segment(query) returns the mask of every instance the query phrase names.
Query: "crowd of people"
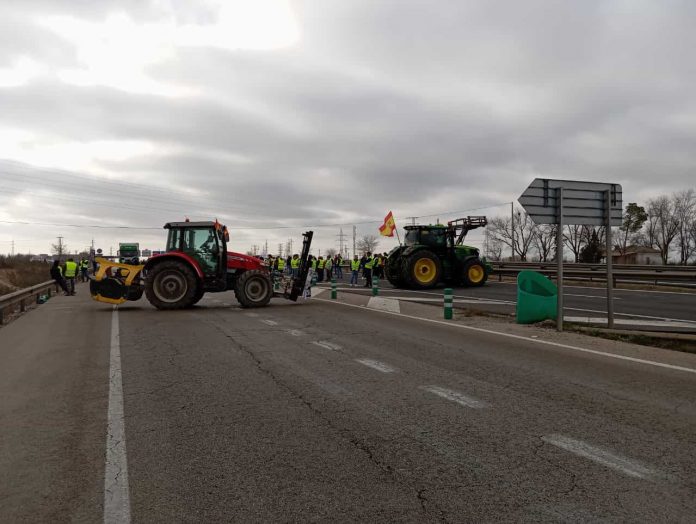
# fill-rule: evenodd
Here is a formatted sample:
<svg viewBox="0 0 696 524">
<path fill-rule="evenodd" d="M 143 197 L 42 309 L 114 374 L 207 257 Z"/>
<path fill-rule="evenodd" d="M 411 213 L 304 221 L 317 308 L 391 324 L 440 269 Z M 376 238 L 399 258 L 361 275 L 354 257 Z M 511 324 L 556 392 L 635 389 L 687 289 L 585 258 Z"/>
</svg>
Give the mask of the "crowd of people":
<svg viewBox="0 0 696 524">
<path fill-rule="evenodd" d="M 85 283 L 89 280 L 89 269 L 90 263 L 88 259 L 82 258 L 79 262 L 74 260 L 74 258 L 70 257 L 63 264 L 58 260 L 54 260 L 50 270 L 50 276 L 63 291 L 66 296 L 73 296 L 76 294 L 75 289 L 76 278 Z"/>
<path fill-rule="evenodd" d="M 372 287 L 374 278 L 382 279 L 385 275 L 385 268 L 387 253 L 375 254 L 368 252 L 359 257 L 355 255 L 352 260 L 346 260 L 339 254 L 323 257 L 310 255 L 308 260 L 317 277 L 317 282 L 336 280 L 345 280 L 344 268 L 348 269 L 350 277 L 350 287 L 357 287 L 361 286 L 361 275 L 364 282 L 363 287 Z M 270 255 L 264 259 L 269 268 L 279 273 L 293 277 L 297 276 L 300 265 L 300 258 L 298 254 L 286 257 L 278 257 Z"/>
</svg>

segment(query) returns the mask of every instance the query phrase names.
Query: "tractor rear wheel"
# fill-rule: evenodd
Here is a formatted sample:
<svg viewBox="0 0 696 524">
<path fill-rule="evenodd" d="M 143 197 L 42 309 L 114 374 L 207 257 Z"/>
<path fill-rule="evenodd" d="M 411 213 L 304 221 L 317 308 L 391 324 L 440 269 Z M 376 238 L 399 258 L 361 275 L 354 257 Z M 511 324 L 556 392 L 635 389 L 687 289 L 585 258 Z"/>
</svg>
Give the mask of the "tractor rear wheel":
<svg viewBox="0 0 696 524">
<path fill-rule="evenodd" d="M 198 289 L 197 279 L 192 269 L 185 263 L 173 260 L 161 262 L 148 271 L 145 287 L 146 296 L 149 302 L 158 309 L 165 310 L 183 309 L 192 305 Z"/>
<path fill-rule="evenodd" d="M 430 251 L 424 250 L 411 255 L 407 260 L 405 266 L 407 270 L 406 280 L 411 287 L 417 289 L 428 289 L 433 287 L 439 282 L 442 271 L 441 263 L 437 256 Z"/>
<path fill-rule="evenodd" d="M 196 304 L 201 300 L 205 293 L 205 292 L 202 285 L 197 287 L 198 288 L 192 302 L 189 306 L 192 306 Z"/>
<path fill-rule="evenodd" d="M 463 272 L 462 279 L 464 284 L 469 287 L 478 287 L 483 286 L 487 279 L 486 271 L 483 262 L 477 258 L 473 258 L 465 263 L 463 267 Z"/>
<path fill-rule="evenodd" d="M 269 275 L 265 272 L 258 270 L 250 270 L 245 272 L 238 278 L 234 288 L 235 296 L 240 305 L 245 308 L 262 307 L 267 305 L 272 297 L 273 293 L 273 286 Z"/>
</svg>

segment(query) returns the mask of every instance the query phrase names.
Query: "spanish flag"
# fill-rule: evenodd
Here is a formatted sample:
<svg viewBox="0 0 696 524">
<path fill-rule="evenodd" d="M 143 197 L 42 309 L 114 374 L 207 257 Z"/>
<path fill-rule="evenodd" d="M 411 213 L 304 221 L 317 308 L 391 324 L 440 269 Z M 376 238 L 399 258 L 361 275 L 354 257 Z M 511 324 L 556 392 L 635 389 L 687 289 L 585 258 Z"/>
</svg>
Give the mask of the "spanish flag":
<svg viewBox="0 0 696 524">
<path fill-rule="evenodd" d="M 382 236 L 393 237 L 397 226 L 396 226 L 394 218 L 392 212 L 390 211 L 384 220 L 384 224 L 379 227 L 379 231 Z"/>
</svg>

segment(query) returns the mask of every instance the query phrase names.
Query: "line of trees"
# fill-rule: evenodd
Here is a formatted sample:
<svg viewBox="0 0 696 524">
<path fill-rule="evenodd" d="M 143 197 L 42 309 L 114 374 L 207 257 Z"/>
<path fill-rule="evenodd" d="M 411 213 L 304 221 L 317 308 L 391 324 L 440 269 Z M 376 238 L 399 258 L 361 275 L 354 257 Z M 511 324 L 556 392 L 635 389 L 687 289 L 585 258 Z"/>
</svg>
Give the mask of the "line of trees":
<svg viewBox="0 0 696 524">
<path fill-rule="evenodd" d="M 662 195 L 649 199 L 644 206 L 629 202 L 624 211 L 623 223 L 620 227 L 612 228 L 612 239 L 615 251 L 624 256 L 635 246 L 652 248 L 658 251 L 663 264 L 674 263 L 685 265 L 696 262 L 696 191 L 689 189 L 666 195 Z M 556 260 L 556 245 L 557 225 L 535 225 L 529 216 L 521 209 L 517 209 L 514 216 L 490 218 L 487 230 L 486 255 L 493 260 L 501 260 L 505 253 L 514 252 L 514 259 L 522 261 L 540 261 L 544 262 Z M 598 262 L 604 257 L 606 233 L 605 227 L 571 225 L 564 227 L 563 234 L 564 251 L 571 252 L 574 262 Z"/>
</svg>

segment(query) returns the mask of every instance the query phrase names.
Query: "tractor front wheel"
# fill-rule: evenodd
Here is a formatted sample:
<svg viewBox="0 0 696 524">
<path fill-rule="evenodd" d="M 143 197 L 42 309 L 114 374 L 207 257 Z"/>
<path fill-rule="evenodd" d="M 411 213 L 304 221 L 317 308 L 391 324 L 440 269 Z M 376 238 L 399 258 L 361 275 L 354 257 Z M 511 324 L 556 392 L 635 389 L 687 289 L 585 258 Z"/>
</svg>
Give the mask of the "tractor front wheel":
<svg viewBox="0 0 696 524">
<path fill-rule="evenodd" d="M 483 263 L 478 257 L 465 262 L 463 269 L 463 283 L 468 287 L 479 287 L 484 285 L 487 279 L 486 271 Z"/>
<path fill-rule="evenodd" d="M 158 309 L 165 310 L 183 309 L 192 306 L 197 293 L 198 283 L 193 271 L 186 263 L 171 260 L 161 262 L 148 271 L 145 288 L 145 293 L 149 302 Z"/>
<path fill-rule="evenodd" d="M 406 264 L 407 272 L 407 281 L 412 288 L 419 289 L 429 289 L 434 287 L 439 282 L 442 271 L 441 263 L 437 256 L 430 251 L 424 250 L 411 255 L 408 259 Z"/>
<path fill-rule="evenodd" d="M 238 279 L 234 288 L 235 295 L 237 300 L 243 308 L 262 307 L 267 305 L 272 297 L 273 293 L 273 286 L 269 275 L 265 272 L 258 270 L 245 271 Z"/>
</svg>

